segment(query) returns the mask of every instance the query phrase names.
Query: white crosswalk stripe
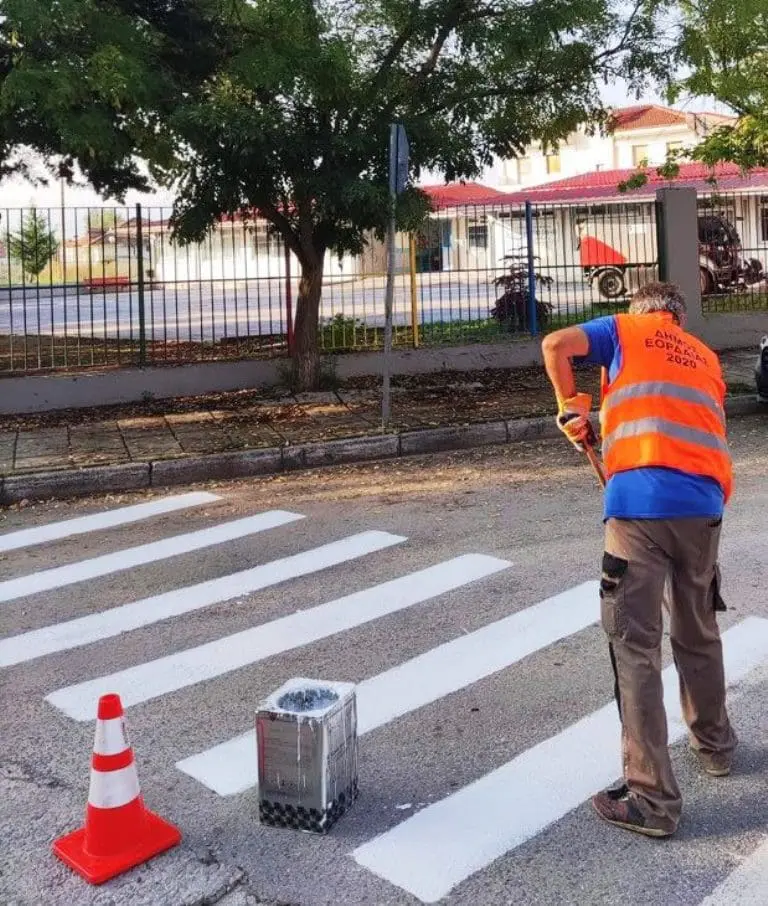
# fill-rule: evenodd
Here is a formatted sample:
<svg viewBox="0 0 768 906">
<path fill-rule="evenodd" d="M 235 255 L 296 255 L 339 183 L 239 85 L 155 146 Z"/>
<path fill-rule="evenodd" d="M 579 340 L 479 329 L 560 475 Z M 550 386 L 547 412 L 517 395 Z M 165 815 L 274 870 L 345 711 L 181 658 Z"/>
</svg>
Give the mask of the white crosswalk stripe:
<svg viewBox="0 0 768 906">
<path fill-rule="evenodd" d="M 406 612 L 425 604 L 450 617 L 466 591 L 495 576 L 515 578 L 512 561 L 471 551 L 424 565 L 409 559 L 409 572 L 397 569 L 397 549 L 413 551 L 416 544 L 403 535 L 373 529 L 310 545 L 304 540 L 313 520 L 295 512 L 271 510 L 186 533 L 155 541 L 0 582 L 0 602 L 14 600 L 199 551 L 202 564 L 216 561 L 215 545 L 288 526 L 288 536 L 275 531 L 269 541 L 282 555 L 270 560 L 256 553 L 249 568 L 166 591 L 121 603 L 0 639 L 0 667 L 9 670 L 42 658 L 102 645 L 107 654 L 132 632 L 167 622 L 170 650 L 155 638 L 157 657 L 102 676 L 88 666 L 87 652 L 62 662 L 42 662 L 37 695 L 74 721 L 93 722 L 100 695 L 118 692 L 126 709 L 186 690 L 206 701 L 205 683 L 303 648 L 311 659 L 314 644 L 386 618 L 406 622 Z M 619 711 L 611 701 L 448 796 L 446 785 L 437 800 L 372 836 L 358 836 L 342 850 L 351 869 L 370 883 L 391 885 L 388 900 L 404 894 L 430 904 L 451 895 L 458 885 L 482 873 L 585 803 L 592 794 L 621 777 Z M 499 674 L 527 669 L 524 661 L 559 643 L 579 645 L 600 619 L 599 584 L 590 580 L 504 616 L 462 633 L 443 633 L 439 645 L 414 648 L 412 635 L 407 658 L 388 655 L 381 667 L 360 670 L 367 678 L 356 683 L 359 737 L 368 737 L 366 757 L 374 756 L 381 740 L 408 728 L 393 722 L 423 710 L 427 717 L 449 696 L 486 683 Z M 51 544 L 50 564 L 56 564 L 54 544 L 90 533 L 114 530 L 222 500 L 215 494 L 190 492 L 1 535 L 0 553 Z M 162 756 L 181 772 L 218 796 L 233 797 L 253 790 L 258 784 L 255 730 L 251 727 L 230 739 L 215 738 Z M 286 600 L 277 617 L 245 629 L 178 651 L 173 621 L 217 604 L 228 604 L 224 617 L 257 592 L 286 583 Z M 768 664 L 768 620 L 749 615 L 723 633 L 727 680 L 732 699 L 743 679 Z M 768 845 L 766 841 L 742 862 L 699 906 L 767 906 Z M 680 709 L 677 673 L 669 666 L 663 676 L 670 745 L 684 741 L 687 731 Z M 292 600 L 289 582 L 329 570 L 333 591 L 304 605 Z M 346 565 L 365 563 L 376 580 L 359 590 L 344 595 L 344 582 L 360 587 Z M 398 652 L 397 629 L 392 629 L 392 651 Z M 148 710 L 142 720 L 162 719 Z M 282 660 L 265 668 L 281 670 Z M 196 720 L 207 720 L 204 706 Z M 244 709 L 253 714 L 256 700 Z"/>
<path fill-rule="evenodd" d="M 107 687 L 120 694 L 125 708 L 223 675 L 240 668 L 394 613 L 509 567 L 509 562 L 481 555 L 466 555 L 444 563 L 230 636 L 110 675 L 55 691 L 46 697 L 47 701 L 75 720 L 92 720 L 99 695 Z M 396 543 L 403 539 L 383 533 L 374 533 L 381 536 L 381 547 Z"/>
<path fill-rule="evenodd" d="M 357 687 L 358 733 L 364 735 L 402 716 L 504 669 L 542 648 L 583 629 L 599 618 L 598 583 L 590 582 L 433 649 L 405 663 L 360 683 Z M 255 729 L 180 762 L 176 766 L 222 796 L 234 795 L 257 785 Z"/>
<path fill-rule="evenodd" d="M 264 565 L 120 606 L 107 611 L 52 625 L 0 641 L 0 667 L 14 665 L 53 653 L 86 645 L 215 604 L 235 599 L 265 588 L 355 559 L 382 548 L 382 536 L 366 533 L 331 543 L 315 549 L 271 562 Z M 386 540 L 397 544 L 407 539 L 390 536 Z"/>
<path fill-rule="evenodd" d="M 162 498 L 145 503 L 120 508 L 0 535 L 0 553 L 29 547 L 80 535 L 125 525 L 178 511 L 219 501 L 221 497 L 207 492 L 197 492 Z"/>
<path fill-rule="evenodd" d="M 353 856 L 358 863 L 425 902 L 434 903 L 446 896 L 455 886 L 508 851 L 517 847 L 585 801 L 590 794 L 621 778 L 622 769 L 617 740 L 621 731 L 616 707 L 613 702 L 451 796 L 427 808 L 355 850 Z M 733 686 L 768 659 L 768 620 L 750 617 L 723 634 L 727 682 Z M 665 705 L 668 716 L 670 745 L 686 736 L 678 696 L 678 678 L 673 666 L 663 672 Z"/>
<path fill-rule="evenodd" d="M 298 514 L 282 511 L 271 511 L 267 513 L 242 519 L 94 558 L 0 582 L 0 602 L 8 601 L 34 594 L 55 589 L 181 555 L 241 538 L 304 518 Z"/>
<path fill-rule="evenodd" d="M 768 840 L 765 840 L 752 855 L 741 864 L 708 896 L 701 902 L 699 906 L 764 906 L 768 901 Z"/>
</svg>

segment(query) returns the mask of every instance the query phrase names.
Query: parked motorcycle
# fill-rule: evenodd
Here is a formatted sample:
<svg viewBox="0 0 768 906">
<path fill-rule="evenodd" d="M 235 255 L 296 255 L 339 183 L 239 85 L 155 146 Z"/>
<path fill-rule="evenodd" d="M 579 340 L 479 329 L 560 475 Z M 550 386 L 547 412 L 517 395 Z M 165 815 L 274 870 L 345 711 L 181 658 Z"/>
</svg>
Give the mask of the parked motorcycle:
<svg viewBox="0 0 768 906">
<path fill-rule="evenodd" d="M 498 297 L 491 311 L 491 316 L 511 332 L 530 332 L 530 287 L 527 255 L 514 254 L 504 256 L 503 261 L 510 261 L 509 271 L 492 282 L 495 286 L 503 289 L 502 295 Z M 536 317 L 538 330 L 544 329 L 550 321 L 553 309 L 553 305 L 536 298 Z M 535 286 L 551 286 L 554 278 L 534 272 Z"/>
</svg>

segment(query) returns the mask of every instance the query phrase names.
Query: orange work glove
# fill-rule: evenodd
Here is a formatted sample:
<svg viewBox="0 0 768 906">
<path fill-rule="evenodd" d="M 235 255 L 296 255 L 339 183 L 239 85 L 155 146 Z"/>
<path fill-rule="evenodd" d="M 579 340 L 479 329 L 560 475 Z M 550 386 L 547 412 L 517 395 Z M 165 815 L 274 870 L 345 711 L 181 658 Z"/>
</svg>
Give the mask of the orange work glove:
<svg viewBox="0 0 768 906">
<path fill-rule="evenodd" d="M 585 451 L 585 446 L 595 446 L 597 441 L 596 435 L 589 419 L 592 401 L 591 395 L 583 393 L 578 393 L 574 397 L 561 401 L 559 405 L 559 411 L 556 421 L 559 428 L 580 453 Z"/>
</svg>

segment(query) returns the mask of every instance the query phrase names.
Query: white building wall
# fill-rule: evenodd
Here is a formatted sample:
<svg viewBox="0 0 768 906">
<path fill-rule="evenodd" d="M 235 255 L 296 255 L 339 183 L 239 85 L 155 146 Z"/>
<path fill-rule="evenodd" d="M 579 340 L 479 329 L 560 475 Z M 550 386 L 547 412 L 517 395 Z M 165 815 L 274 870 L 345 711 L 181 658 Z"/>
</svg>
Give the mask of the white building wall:
<svg viewBox="0 0 768 906">
<path fill-rule="evenodd" d="M 583 128 L 572 133 L 559 150 L 559 168 L 548 165 L 547 157 L 538 145 L 531 145 L 520 159 L 504 161 L 498 158 L 484 173 L 479 182 L 504 192 L 510 192 L 600 170 L 633 169 L 636 165 L 636 157 L 642 153 L 651 166 L 664 164 L 670 146 L 681 142 L 684 147 L 692 147 L 702 139 L 692 129 L 683 124 L 648 130 L 627 130 L 609 135 L 598 132 L 589 136 Z"/>
</svg>

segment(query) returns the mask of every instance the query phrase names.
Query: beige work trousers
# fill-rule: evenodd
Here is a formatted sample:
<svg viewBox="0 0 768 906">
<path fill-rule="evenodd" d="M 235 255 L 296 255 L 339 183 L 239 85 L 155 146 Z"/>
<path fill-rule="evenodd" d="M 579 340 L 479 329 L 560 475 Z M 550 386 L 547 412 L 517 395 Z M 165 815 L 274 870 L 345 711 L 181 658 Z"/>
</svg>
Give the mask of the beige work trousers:
<svg viewBox="0 0 768 906">
<path fill-rule="evenodd" d="M 726 608 L 720 594 L 720 574 L 717 561 L 722 520 L 687 518 L 666 520 L 607 520 L 601 583 L 601 620 L 609 642 L 609 650 L 615 677 L 615 693 L 621 719 L 624 780 L 639 809 L 658 826 L 674 832 L 679 824 L 682 800 L 670 761 L 661 674 L 661 649 L 664 608 L 668 611 L 672 651 L 679 679 L 682 712 L 689 730 L 690 745 L 707 753 L 728 754 L 736 747 L 736 738 L 728 719 L 721 639 L 715 613 Z"/>
</svg>

